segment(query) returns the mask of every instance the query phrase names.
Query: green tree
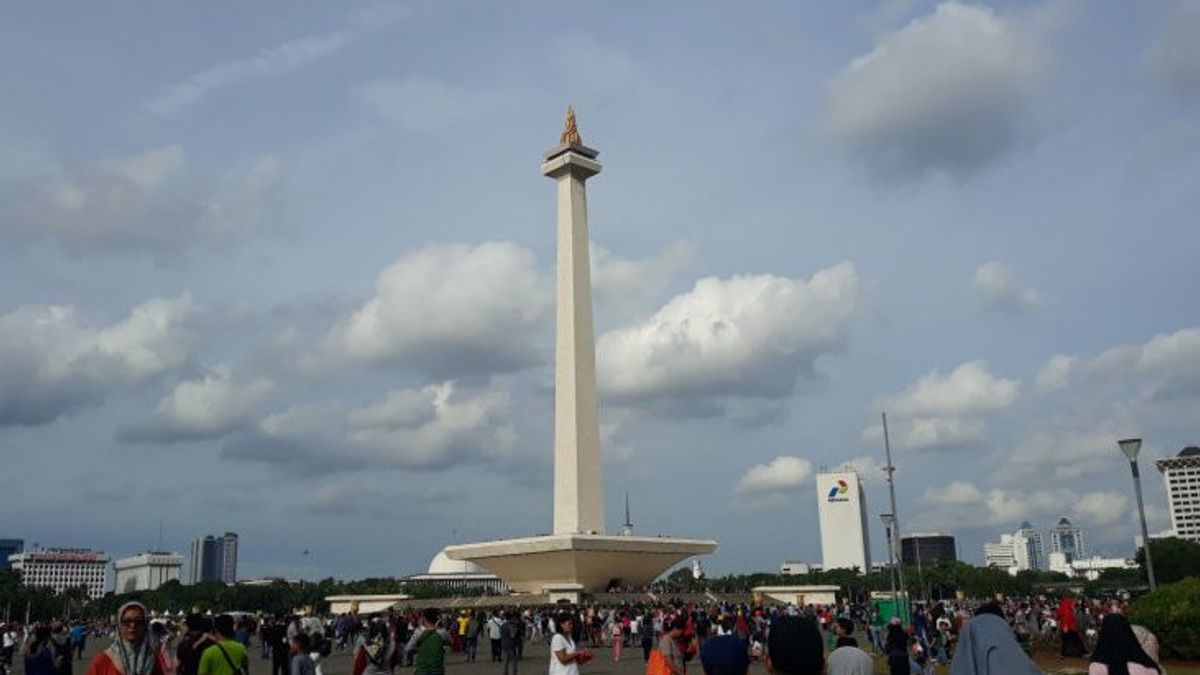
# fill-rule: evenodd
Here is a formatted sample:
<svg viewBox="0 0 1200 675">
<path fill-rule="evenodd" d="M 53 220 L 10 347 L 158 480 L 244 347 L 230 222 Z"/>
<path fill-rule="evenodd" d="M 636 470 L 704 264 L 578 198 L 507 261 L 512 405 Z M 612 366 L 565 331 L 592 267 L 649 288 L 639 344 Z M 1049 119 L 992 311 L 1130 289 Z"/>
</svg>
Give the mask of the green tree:
<svg viewBox="0 0 1200 675">
<path fill-rule="evenodd" d="M 1166 584 L 1137 600 L 1130 609 L 1129 618 L 1131 622 L 1143 625 L 1157 636 L 1164 657 L 1173 657 L 1187 659 L 1200 659 L 1200 578 L 1193 577 L 1176 583 Z M 1158 555 L 1156 547 L 1151 555 Z"/>
<path fill-rule="evenodd" d="M 1163 584 L 1168 584 L 1189 577 L 1200 575 L 1200 543 L 1174 537 L 1151 539 L 1150 544 L 1156 581 Z M 1134 558 L 1145 576 L 1145 555 L 1144 548 L 1139 548 Z"/>
</svg>

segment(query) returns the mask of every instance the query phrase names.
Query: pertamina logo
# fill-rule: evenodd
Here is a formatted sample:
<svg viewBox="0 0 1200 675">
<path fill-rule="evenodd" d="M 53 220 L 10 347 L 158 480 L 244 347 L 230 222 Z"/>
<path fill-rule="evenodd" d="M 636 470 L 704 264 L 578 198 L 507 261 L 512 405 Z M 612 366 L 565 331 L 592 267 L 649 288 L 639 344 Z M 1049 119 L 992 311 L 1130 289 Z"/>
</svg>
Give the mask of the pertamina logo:
<svg viewBox="0 0 1200 675">
<path fill-rule="evenodd" d="M 843 480 L 838 480 L 836 485 L 833 486 L 828 493 L 827 498 L 828 502 L 848 502 L 850 499 L 846 496 L 849 491 L 849 486 L 847 482 Z"/>
</svg>

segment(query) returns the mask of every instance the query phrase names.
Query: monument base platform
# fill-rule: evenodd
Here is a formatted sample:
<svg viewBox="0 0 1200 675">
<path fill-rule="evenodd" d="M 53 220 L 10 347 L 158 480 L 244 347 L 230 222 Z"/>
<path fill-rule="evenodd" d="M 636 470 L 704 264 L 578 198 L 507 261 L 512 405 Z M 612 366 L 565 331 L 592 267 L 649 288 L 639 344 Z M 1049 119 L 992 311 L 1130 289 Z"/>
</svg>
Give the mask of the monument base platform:
<svg viewBox="0 0 1200 675">
<path fill-rule="evenodd" d="M 613 584 L 629 587 L 644 587 L 672 566 L 692 556 L 710 553 L 718 547 L 717 542 L 712 540 L 656 537 L 580 534 L 560 534 L 447 546 L 444 550 L 445 555 L 454 560 L 468 561 L 485 568 L 500 577 L 514 592 L 541 593 L 571 588 L 590 593 L 603 592 Z"/>
</svg>

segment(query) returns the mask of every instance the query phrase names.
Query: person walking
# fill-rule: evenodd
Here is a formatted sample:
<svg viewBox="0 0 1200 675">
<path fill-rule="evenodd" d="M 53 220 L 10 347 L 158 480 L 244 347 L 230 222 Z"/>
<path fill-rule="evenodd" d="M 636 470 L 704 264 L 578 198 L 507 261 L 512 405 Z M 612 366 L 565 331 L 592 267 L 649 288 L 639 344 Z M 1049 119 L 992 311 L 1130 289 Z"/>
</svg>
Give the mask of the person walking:
<svg viewBox="0 0 1200 675">
<path fill-rule="evenodd" d="M 835 619 L 834 630 L 837 636 L 834 650 L 829 654 L 827 666 L 827 675 L 874 675 L 874 662 L 870 655 L 858 647 L 857 642 L 853 636 L 854 628 L 854 622 L 848 618 L 843 617 Z"/>
<path fill-rule="evenodd" d="M 590 660 L 590 653 L 585 650 L 578 649 L 574 634 L 577 619 L 573 615 L 564 612 L 555 619 L 555 633 L 551 640 L 548 675 L 580 675 L 579 665 Z"/>
<path fill-rule="evenodd" d="M 309 636 L 304 633 L 299 633 L 289 642 L 289 649 L 291 656 L 289 675 L 317 675 L 316 663 L 309 654 Z"/>
<path fill-rule="evenodd" d="M 654 622 L 648 610 L 641 618 L 638 631 L 640 638 L 640 643 L 643 651 L 644 663 L 649 661 L 651 652 L 655 645 L 655 633 Z"/>
<path fill-rule="evenodd" d="M 415 675 L 445 675 L 445 651 L 451 637 L 436 625 L 440 615 L 436 608 L 427 608 L 422 612 L 420 628 L 413 635 L 406 646 L 406 652 L 411 651 L 415 653 Z"/>
<path fill-rule="evenodd" d="M 138 602 L 127 602 L 120 607 L 117 614 L 117 632 L 112 642 L 105 651 L 98 653 L 91 661 L 86 675 L 164 675 L 164 668 L 160 656 L 148 636 L 148 614 L 144 605 Z"/>
<path fill-rule="evenodd" d="M 213 618 L 213 632 L 214 644 L 206 648 L 201 656 L 198 668 L 198 675 L 249 675 L 249 657 L 245 646 L 235 638 L 236 631 L 233 616 L 222 614 Z"/>
<path fill-rule="evenodd" d="M 616 663 L 620 661 L 624 638 L 622 620 L 618 617 L 614 617 L 610 624 L 610 634 L 612 642 L 613 656 L 613 662 Z"/>
<path fill-rule="evenodd" d="M 82 659 L 84 651 L 86 647 L 87 631 L 87 625 L 81 621 L 77 620 L 72 624 L 70 630 L 71 640 L 76 659 Z"/>
<path fill-rule="evenodd" d="M 52 632 L 50 626 L 43 624 L 38 624 L 24 645 L 24 675 L 57 675 L 55 652 L 52 642 Z"/>
<path fill-rule="evenodd" d="M 1057 612 L 1057 618 L 1060 635 L 1060 657 L 1081 657 L 1086 656 L 1086 649 L 1079 635 L 1079 627 L 1074 602 L 1070 597 L 1062 597 Z"/>
<path fill-rule="evenodd" d="M 396 647 L 387 624 L 378 619 L 373 619 L 366 635 L 358 638 L 355 648 L 355 653 L 352 670 L 352 675 L 392 675 Z"/>
<path fill-rule="evenodd" d="M 491 658 L 492 662 L 502 662 L 502 640 L 501 629 L 505 622 L 501 612 L 496 610 L 488 619 L 487 624 L 488 635 L 491 645 Z"/>
<path fill-rule="evenodd" d="M 500 630 L 501 638 L 501 645 L 504 661 L 504 675 L 517 675 L 520 658 L 519 648 L 522 641 L 524 626 L 519 614 L 515 611 L 510 611 Z"/>
</svg>

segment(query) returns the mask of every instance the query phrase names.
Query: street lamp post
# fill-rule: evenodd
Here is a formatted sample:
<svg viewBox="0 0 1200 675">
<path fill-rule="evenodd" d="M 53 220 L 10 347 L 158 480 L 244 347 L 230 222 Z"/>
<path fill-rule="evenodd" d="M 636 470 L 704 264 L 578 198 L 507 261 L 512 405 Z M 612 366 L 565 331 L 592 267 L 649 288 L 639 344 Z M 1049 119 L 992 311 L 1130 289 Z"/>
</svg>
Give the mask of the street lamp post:
<svg viewBox="0 0 1200 675">
<path fill-rule="evenodd" d="M 882 513 L 880 517 L 884 525 L 888 548 L 888 569 L 893 605 L 893 616 L 899 617 L 900 613 L 898 603 L 898 598 L 895 573 L 894 552 L 892 537 L 892 530 L 895 520 L 894 514 L 890 513 Z"/>
<path fill-rule="evenodd" d="M 1154 574 L 1149 536 L 1145 516 L 1139 469 L 1137 461 L 1142 442 L 1141 438 L 1131 438 L 1118 441 L 1119 447 L 1129 461 L 1134 483 L 1137 504 L 1148 580 L 1151 592 L 1155 590 L 1157 586 Z"/>
<path fill-rule="evenodd" d="M 889 489 L 891 511 L 890 516 L 894 539 L 898 542 L 900 537 L 900 528 L 894 483 L 894 477 L 895 467 L 892 462 L 886 412 L 882 412 L 881 417 L 887 465 L 883 469 L 886 475 Z M 909 597 L 905 583 L 901 555 L 897 544 L 892 552 L 895 556 L 897 564 L 897 572 L 899 586 L 906 599 L 906 605 L 911 611 L 911 603 L 907 601 Z M 911 620 L 911 616 L 907 611 L 901 619 L 904 624 L 908 624 Z M 898 609 L 896 614 L 900 616 Z"/>
</svg>

